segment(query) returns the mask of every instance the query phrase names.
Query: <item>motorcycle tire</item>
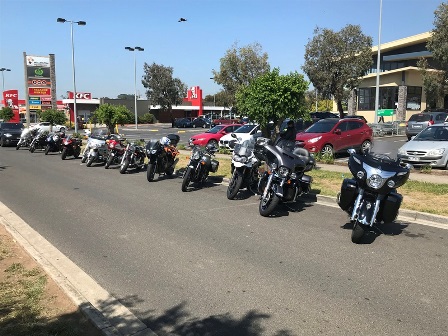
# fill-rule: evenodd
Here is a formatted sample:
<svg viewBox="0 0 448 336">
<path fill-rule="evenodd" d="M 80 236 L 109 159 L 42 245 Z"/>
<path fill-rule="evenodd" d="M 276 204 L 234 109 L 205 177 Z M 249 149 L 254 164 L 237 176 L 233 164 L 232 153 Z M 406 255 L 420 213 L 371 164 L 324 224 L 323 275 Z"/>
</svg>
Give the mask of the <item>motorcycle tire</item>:
<svg viewBox="0 0 448 336">
<path fill-rule="evenodd" d="M 64 160 L 66 159 L 67 153 L 67 148 L 64 148 L 62 151 L 61 155 L 61 159 Z"/>
<path fill-rule="evenodd" d="M 120 168 L 120 174 L 124 174 L 126 171 L 129 165 L 129 160 L 127 157 L 121 165 Z"/>
<path fill-rule="evenodd" d="M 156 168 L 154 164 L 149 163 L 147 167 L 147 178 L 148 182 L 150 182 L 154 181 L 155 172 L 155 168 Z"/>
<path fill-rule="evenodd" d="M 243 176 L 240 174 L 235 173 L 232 177 L 229 183 L 227 190 L 227 198 L 230 200 L 234 199 L 241 187 L 243 180 Z"/>
<path fill-rule="evenodd" d="M 354 224 L 351 236 L 351 239 L 353 243 L 357 244 L 361 243 L 362 240 L 366 234 L 369 228 L 364 225 L 358 223 L 358 221 L 357 220 Z"/>
<path fill-rule="evenodd" d="M 82 150 L 78 147 L 74 149 L 74 153 L 73 155 L 76 160 L 79 156 L 81 151 Z"/>
<path fill-rule="evenodd" d="M 278 204 L 280 200 L 278 196 L 276 195 L 275 194 L 273 190 L 269 190 L 265 199 L 262 197 L 260 200 L 259 208 L 259 212 L 261 216 L 267 217 L 273 212 L 275 208 Z"/>
<path fill-rule="evenodd" d="M 173 167 L 171 167 L 167 169 L 165 173 L 167 176 L 172 176 L 174 173 L 175 168 Z"/>
<path fill-rule="evenodd" d="M 50 146 L 48 144 L 45 148 L 45 155 L 49 155 L 48 154 L 50 150 Z"/>
<path fill-rule="evenodd" d="M 85 163 L 87 160 L 88 156 L 87 155 L 83 155 L 81 162 L 81 163 Z"/>
<path fill-rule="evenodd" d="M 182 185 L 181 190 L 184 192 L 186 192 L 189 184 L 191 180 L 192 170 L 192 168 L 188 167 L 183 177 Z"/>
<path fill-rule="evenodd" d="M 20 150 L 19 149 L 21 146 L 22 145 L 18 144 L 17 143 L 16 150 Z"/>
<path fill-rule="evenodd" d="M 112 163 L 114 158 L 112 155 L 109 155 L 108 159 L 107 160 L 105 165 L 105 169 L 108 169 Z"/>
<path fill-rule="evenodd" d="M 33 146 L 31 146 L 29 150 L 32 154 L 33 153 L 35 152 L 35 147 Z"/>
<path fill-rule="evenodd" d="M 90 167 L 95 160 L 95 156 L 90 156 L 88 159 L 87 163 L 86 164 L 87 167 Z"/>
</svg>

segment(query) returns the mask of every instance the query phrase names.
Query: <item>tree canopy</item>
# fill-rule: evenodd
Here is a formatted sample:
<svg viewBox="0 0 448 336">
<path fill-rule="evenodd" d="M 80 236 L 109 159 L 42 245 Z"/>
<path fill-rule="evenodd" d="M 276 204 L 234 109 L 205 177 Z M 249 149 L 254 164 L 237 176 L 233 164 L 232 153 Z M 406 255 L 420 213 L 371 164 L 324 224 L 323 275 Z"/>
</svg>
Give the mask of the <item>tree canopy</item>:
<svg viewBox="0 0 448 336">
<path fill-rule="evenodd" d="M 249 85 L 252 80 L 265 73 L 270 71 L 270 66 L 268 62 L 268 56 L 266 52 L 262 52 L 262 48 L 259 43 L 255 43 L 239 48 L 236 42 L 232 46 L 220 60 L 220 71 L 212 70 L 213 78 L 216 83 L 221 85 L 224 89 L 227 102 L 227 106 L 232 107 L 235 103 L 235 95 L 239 88 Z"/>
<path fill-rule="evenodd" d="M 269 136 L 267 132 L 267 125 L 272 120 L 276 126 L 280 126 L 281 122 L 286 118 L 295 118 L 304 117 L 306 110 L 305 93 L 308 88 L 308 83 L 304 78 L 304 76 L 296 72 L 292 72 L 287 75 L 280 75 L 278 67 L 252 80 L 249 85 L 240 88 L 236 95 L 237 109 L 252 120 L 256 120 L 261 126 L 264 136 Z"/>
<path fill-rule="evenodd" d="M 52 125 L 64 125 L 67 120 L 66 114 L 62 111 L 57 110 L 53 109 L 48 109 L 46 110 L 42 110 L 39 115 L 40 120 L 43 121 L 48 122 Z"/>
<path fill-rule="evenodd" d="M 117 99 L 129 100 L 133 100 L 135 99 L 135 95 L 133 94 L 119 94 L 117 97 Z"/>
<path fill-rule="evenodd" d="M 168 67 L 154 63 L 150 65 L 145 62 L 144 67 L 145 76 L 143 76 L 142 83 L 146 89 L 146 95 L 151 105 L 160 105 L 162 111 L 170 111 L 172 106 L 181 104 L 183 100 L 187 95 L 187 85 L 177 78 L 173 78 L 173 67 Z"/>
<path fill-rule="evenodd" d="M 316 28 L 314 32 L 314 36 L 307 44 L 305 50 L 305 61 L 302 68 L 310 80 L 322 95 L 328 97 L 333 96 L 337 103 L 339 112 L 342 117 L 343 111 L 342 101 L 348 99 L 348 95 L 352 88 L 357 87 L 360 81 L 372 64 L 372 55 L 371 51 L 372 43 L 372 38 L 363 34 L 359 25 L 347 25 L 338 32 L 328 29 Z"/>
<path fill-rule="evenodd" d="M 103 104 L 98 107 L 94 112 L 91 118 L 101 123 L 106 125 L 111 133 L 114 133 L 114 129 L 116 124 L 123 125 L 131 121 L 133 117 L 131 112 L 123 105 L 119 105 Z"/>
<path fill-rule="evenodd" d="M 14 114 L 13 109 L 7 106 L 4 106 L 0 111 L 0 119 L 3 119 L 6 123 L 14 117 Z"/>
</svg>

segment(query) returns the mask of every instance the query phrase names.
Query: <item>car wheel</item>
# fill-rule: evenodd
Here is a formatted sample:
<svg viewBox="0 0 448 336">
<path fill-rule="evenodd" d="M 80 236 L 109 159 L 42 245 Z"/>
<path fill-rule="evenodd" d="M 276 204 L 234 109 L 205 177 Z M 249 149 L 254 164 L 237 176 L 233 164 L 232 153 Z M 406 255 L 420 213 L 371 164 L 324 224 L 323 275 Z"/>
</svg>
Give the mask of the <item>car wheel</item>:
<svg viewBox="0 0 448 336">
<path fill-rule="evenodd" d="M 363 152 L 367 151 L 371 149 L 371 141 L 367 140 L 365 140 L 361 145 L 361 152 Z"/>
<path fill-rule="evenodd" d="M 66 128 L 65 127 L 61 127 L 60 130 L 60 132 L 64 132 L 65 134 Z"/>
<path fill-rule="evenodd" d="M 334 150 L 332 146 L 330 144 L 326 144 L 321 150 L 321 154 L 322 156 L 326 155 L 329 156 L 334 157 Z"/>
<path fill-rule="evenodd" d="M 208 143 L 208 144 L 212 144 L 215 148 L 219 148 L 219 145 L 217 140 L 213 139 L 211 139 Z"/>
</svg>

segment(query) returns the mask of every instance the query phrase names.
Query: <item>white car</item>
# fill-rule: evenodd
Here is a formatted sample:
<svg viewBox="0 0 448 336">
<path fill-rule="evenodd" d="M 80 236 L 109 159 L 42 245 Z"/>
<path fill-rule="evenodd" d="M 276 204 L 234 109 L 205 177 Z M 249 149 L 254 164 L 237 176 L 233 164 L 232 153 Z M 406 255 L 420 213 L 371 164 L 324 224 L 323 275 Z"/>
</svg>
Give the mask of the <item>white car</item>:
<svg viewBox="0 0 448 336">
<path fill-rule="evenodd" d="M 48 122 L 41 122 L 37 124 L 31 126 L 30 129 L 41 129 L 41 130 L 50 132 L 50 123 Z M 52 132 L 65 132 L 66 130 L 66 129 L 65 125 L 53 125 L 52 130 Z"/>
<path fill-rule="evenodd" d="M 261 136 L 261 131 L 258 124 L 245 124 L 237 129 L 233 132 L 231 132 L 236 134 L 237 138 L 241 138 L 241 141 L 249 140 L 251 139 L 255 139 L 260 136 Z M 220 138 L 219 142 L 219 146 L 223 148 L 231 149 L 230 145 L 228 144 L 236 142 L 236 139 L 232 137 L 230 132 L 230 134 L 227 134 Z"/>
</svg>

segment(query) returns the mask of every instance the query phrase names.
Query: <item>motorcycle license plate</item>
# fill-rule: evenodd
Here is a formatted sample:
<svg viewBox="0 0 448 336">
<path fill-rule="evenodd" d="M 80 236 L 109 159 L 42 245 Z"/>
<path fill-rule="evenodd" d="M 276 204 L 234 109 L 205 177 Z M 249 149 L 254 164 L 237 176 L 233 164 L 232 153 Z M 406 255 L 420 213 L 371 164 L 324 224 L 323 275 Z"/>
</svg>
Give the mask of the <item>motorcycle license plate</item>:
<svg viewBox="0 0 448 336">
<path fill-rule="evenodd" d="M 421 159 L 419 157 L 411 156 L 409 156 L 408 159 L 410 161 L 418 161 Z"/>
</svg>

